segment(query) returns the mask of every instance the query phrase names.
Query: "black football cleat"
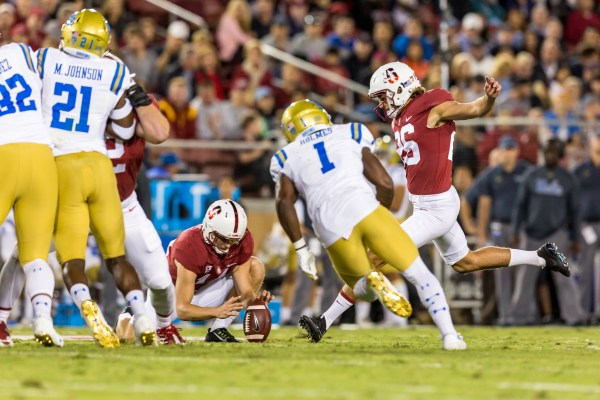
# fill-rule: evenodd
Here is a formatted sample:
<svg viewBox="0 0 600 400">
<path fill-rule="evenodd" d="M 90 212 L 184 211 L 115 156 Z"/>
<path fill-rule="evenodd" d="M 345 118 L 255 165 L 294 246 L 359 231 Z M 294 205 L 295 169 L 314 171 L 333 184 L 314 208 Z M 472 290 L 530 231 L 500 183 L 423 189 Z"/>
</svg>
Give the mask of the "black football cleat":
<svg viewBox="0 0 600 400">
<path fill-rule="evenodd" d="M 307 333 L 310 340 L 315 343 L 319 342 L 327 331 L 325 318 L 324 316 L 314 317 L 309 317 L 305 315 L 302 315 L 299 322 L 300 327 L 304 329 Z"/>
<path fill-rule="evenodd" d="M 545 268 L 548 268 L 553 271 L 558 272 L 567 277 L 570 277 L 571 273 L 570 268 L 567 261 L 565 256 L 559 252 L 557 247 L 555 243 L 546 243 L 537 250 L 537 255 L 543 258 L 546 262 Z"/>
<path fill-rule="evenodd" d="M 225 328 L 219 328 L 212 331 L 209 327 L 206 337 L 205 335 L 205 342 L 241 342 L 238 340 Z"/>
</svg>

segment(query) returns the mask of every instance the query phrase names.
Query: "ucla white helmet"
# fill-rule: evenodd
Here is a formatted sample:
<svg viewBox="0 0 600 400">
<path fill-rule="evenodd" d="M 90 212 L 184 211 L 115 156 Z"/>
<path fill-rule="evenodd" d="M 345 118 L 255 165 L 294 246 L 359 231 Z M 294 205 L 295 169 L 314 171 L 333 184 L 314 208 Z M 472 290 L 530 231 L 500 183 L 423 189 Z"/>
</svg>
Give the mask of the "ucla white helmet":
<svg viewBox="0 0 600 400">
<path fill-rule="evenodd" d="M 381 118 L 385 120 L 395 118 L 404 107 L 410 98 L 415 89 L 421 87 L 421 84 L 413 70 L 406 64 L 399 62 L 392 62 L 379 67 L 373 74 L 371 78 L 368 94 L 370 98 L 379 102 L 376 111 Z M 383 109 L 384 114 L 380 114 Z"/>
<path fill-rule="evenodd" d="M 247 217 L 243 208 L 233 200 L 226 199 L 224 200 L 219 200 L 211 204 L 207 210 L 202 225 L 204 239 L 207 244 L 211 245 L 217 254 L 226 254 L 229 250 L 230 246 L 238 244 L 243 238 L 245 234 L 247 226 Z"/>
</svg>

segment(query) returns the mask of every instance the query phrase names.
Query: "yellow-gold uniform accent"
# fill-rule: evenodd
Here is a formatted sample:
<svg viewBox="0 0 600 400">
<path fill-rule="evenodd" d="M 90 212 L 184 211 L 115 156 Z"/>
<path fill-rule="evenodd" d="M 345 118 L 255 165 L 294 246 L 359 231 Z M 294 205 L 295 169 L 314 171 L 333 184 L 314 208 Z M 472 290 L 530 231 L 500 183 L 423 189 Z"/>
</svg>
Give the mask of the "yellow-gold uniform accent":
<svg viewBox="0 0 600 400">
<path fill-rule="evenodd" d="M 366 248 L 369 248 L 397 270 L 404 271 L 414 262 L 418 255 L 418 250 L 413 242 L 389 211 L 380 205 L 371 213 L 356 225 L 348 239 L 341 238 L 328 247 L 327 251 L 339 275 L 344 282 L 353 287 L 358 280 L 373 270 L 367 255 Z"/>
<path fill-rule="evenodd" d="M 10 210 L 14 206 L 15 223 L 17 236 L 19 257 L 22 266 L 36 259 L 47 260 L 49 247 L 51 242 L 57 204 L 57 170 L 51 148 L 47 144 L 27 143 L 0 144 L 0 177 L 1 181 L 0 200 L 0 221 L 4 221 Z"/>
<path fill-rule="evenodd" d="M 58 173 L 59 201 L 55 230 L 55 242 L 58 258 L 61 263 L 74 259 L 85 259 L 85 253 L 88 235 L 88 227 L 91 227 L 102 255 L 106 259 L 124 255 L 124 223 L 115 175 L 112 168 L 111 160 L 106 156 L 97 152 L 74 153 L 56 157 L 56 164 Z"/>
</svg>

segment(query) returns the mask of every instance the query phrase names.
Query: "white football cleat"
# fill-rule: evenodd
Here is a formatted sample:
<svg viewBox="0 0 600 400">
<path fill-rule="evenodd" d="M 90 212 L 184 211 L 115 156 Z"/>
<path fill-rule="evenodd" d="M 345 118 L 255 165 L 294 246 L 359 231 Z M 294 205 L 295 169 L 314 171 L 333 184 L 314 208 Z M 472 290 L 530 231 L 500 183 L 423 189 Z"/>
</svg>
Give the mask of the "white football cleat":
<svg viewBox="0 0 600 400">
<path fill-rule="evenodd" d="M 62 347 L 64 346 L 64 342 L 62 338 L 55 330 L 53 324 L 52 319 L 45 317 L 38 317 L 33 320 L 32 324 L 35 338 L 35 340 L 43 345 L 48 347 L 53 346 Z"/>
<path fill-rule="evenodd" d="M 138 345 L 147 346 L 156 345 L 156 334 L 155 325 L 149 317 L 144 315 L 134 317 L 134 326 L 135 330 L 136 342 Z"/>
<path fill-rule="evenodd" d="M 455 334 L 448 334 L 443 337 L 442 342 L 442 346 L 443 350 L 453 351 L 462 350 L 467 350 L 467 345 L 462 336 L 459 333 Z"/>
</svg>

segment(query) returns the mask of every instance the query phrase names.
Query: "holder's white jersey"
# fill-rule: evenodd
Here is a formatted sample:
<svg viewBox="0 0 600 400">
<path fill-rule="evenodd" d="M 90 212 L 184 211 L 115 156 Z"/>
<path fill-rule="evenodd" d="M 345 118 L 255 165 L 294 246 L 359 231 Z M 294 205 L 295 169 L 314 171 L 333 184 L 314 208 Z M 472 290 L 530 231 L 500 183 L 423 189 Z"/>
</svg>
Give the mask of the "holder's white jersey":
<svg viewBox="0 0 600 400">
<path fill-rule="evenodd" d="M 13 43 L 0 46 L 0 145 L 12 143 L 28 143 L 51 144 L 50 136 L 43 119 L 41 94 L 42 84 L 37 72 L 34 62 L 34 53 L 27 44 L 19 43 Z"/>
<path fill-rule="evenodd" d="M 85 59 L 76 57 L 54 48 L 43 48 L 37 51 L 38 71 L 42 80 L 43 88 L 42 96 L 44 120 L 50 132 L 54 146 L 54 155 L 58 156 L 73 153 L 95 151 L 106 155 L 105 129 L 108 118 L 131 80 L 129 71 L 125 64 L 114 59 L 106 57 L 93 57 Z"/>
<path fill-rule="evenodd" d="M 273 179 L 277 181 L 282 173 L 292 180 L 300 195 L 307 201 L 308 211 L 319 239 L 328 247 L 340 238 L 349 238 L 355 225 L 376 209 L 379 204 L 367 180 L 363 175 L 362 148 L 366 147 L 372 150 L 374 140 L 372 135 L 366 126 L 356 123 L 336 125 L 308 134 L 301 135 L 274 155 L 271 161 L 270 171 Z"/>
</svg>

